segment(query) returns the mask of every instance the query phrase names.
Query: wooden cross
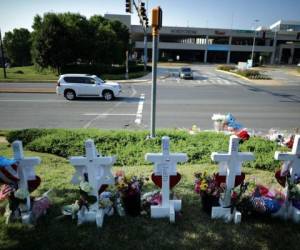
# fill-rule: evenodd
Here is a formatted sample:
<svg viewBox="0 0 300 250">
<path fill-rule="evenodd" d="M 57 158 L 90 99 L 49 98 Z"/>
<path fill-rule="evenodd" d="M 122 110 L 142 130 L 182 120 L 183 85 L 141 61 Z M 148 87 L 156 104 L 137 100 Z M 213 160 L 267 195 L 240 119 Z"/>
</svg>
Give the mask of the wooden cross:
<svg viewBox="0 0 300 250">
<path fill-rule="evenodd" d="M 275 158 L 276 160 L 289 161 L 288 168 L 287 170 L 289 170 L 291 176 L 291 180 L 294 181 L 295 177 L 300 177 L 300 135 L 296 135 L 294 139 L 293 147 L 291 152 L 282 153 L 278 151 L 275 152 Z"/>
<path fill-rule="evenodd" d="M 14 155 L 14 159 L 16 162 L 18 166 L 17 171 L 19 179 L 19 183 L 18 187 L 19 189 L 23 189 L 28 191 L 28 181 L 31 180 L 35 180 L 36 178 L 35 170 L 35 166 L 41 163 L 41 159 L 38 157 L 24 157 L 23 147 L 21 141 L 14 141 L 12 144 L 13 153 Z M 30 213 L 24 213 L 22 216 L 22 221 L 25 223 L 29 223 L 30 217 L 29 219 Z M 28 195 L 26 199 L 26 211 L 30 211 L 31 207 L 30 200 L 30 196 Z"/>
<path fill-rule="evenodd" d="M 175 211 L 180 210 L 181 208 L 181 200 L 170 200 L 170 176 L 177 176 L 176 166 L 178 162 L 184 162 L 188 159 L 186 154 L 180 153 L 176 153 L 170 154 L 169 149 L 169 137 L 165 136 L 162 139 L 162 153 L 148 153 L 145 155 L 145 159 L 155 164 L 154 167 L 154 174 L 157 176 L 162 176 L 162 204 L 159 206 L 151 206 L 151 217 L 157 218 L 164 217 L 169 217 L 171 222 L 175 222 Z"/>
<path fill-rule="evenodd" d="M 243 153 L 238 152 L 239 146 L 239 141 L 240 139 L 236 136 L 232 135 L 230 138 L 229 148 L 229 152 L 227 153 L 215 153 L 217 152 L 212 153 L 211 157 L 213 161 L 219 162 L 220 170 L 220 175 L 226 175 L 226 188 L 224 200 L 224 206 L 230 206 L 231 204 L 231 191 L 235 186 L 234 187 L 235 182 L 235 179 L 237 175 L 241 175 L 241 168 L 243 161 L 255 160 L 254 159 L 254 154 L 249 152 Z"/>
<path fill-rule="evenodd" d="M 86 172 L 88 176 L 88 181 L 92 188 L 92 190 L 89 194 L 94 196 L 97 198 L 97 202 L 96 202 L 90 206 L 90 211 L 83 210 L 78 212 L 79 223 L 86 221 L 96 221 L 98 227 L 102 227 L 104 212 L 103 214 L 103 209 L 99 209 L 99 198 L 98 191 L 103 184 L 114 184 L 114 178 L 111 169 L 112 165 L 115 163 L 116 159 L 115 157 L 102 157 L 97 151 L 93 140 L 90 139 L 85 142 L 85 146 L 86 156 L 72 157 L 69 159 L 71 164 L 75 166 L 76 172 L 72 180 L 77 179 L 79 175 L 83 176 Z"/>
</svg>

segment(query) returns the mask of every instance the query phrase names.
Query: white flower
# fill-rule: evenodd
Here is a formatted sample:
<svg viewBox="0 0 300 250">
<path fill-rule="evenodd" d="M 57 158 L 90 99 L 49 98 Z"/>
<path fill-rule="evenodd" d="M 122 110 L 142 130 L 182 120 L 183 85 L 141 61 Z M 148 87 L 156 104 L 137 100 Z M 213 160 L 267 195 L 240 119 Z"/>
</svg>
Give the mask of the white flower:
<svg viewBox="0 0 300 250">
<path fill-rule="evenodd" d="M 81 181 L 80 184 L 80 189 L 85 192 L 88 193 L 92 191 L 92 188 L 89 183 L 85 181 Z"/>
<path fill-rule="evenodd" d="M 226 117 L 226 115 L 218 114 L 213 114 L 212 118 L 210 118 L 214 121 L 225 121 Z"/>
</svg>

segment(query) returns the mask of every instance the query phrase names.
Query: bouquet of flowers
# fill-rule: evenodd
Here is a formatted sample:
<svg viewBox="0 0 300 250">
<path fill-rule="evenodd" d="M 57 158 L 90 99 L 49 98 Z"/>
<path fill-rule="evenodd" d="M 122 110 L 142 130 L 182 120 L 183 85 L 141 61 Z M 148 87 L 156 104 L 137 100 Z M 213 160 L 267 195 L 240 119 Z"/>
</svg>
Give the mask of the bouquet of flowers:
<svg viewBox="0 0 300 250">
<path fill-rule="evenodd" d="M 205 212 L 210 213 L 213 206 L 219 206 L 219 200 L 221 196 L 222 192 L 223 194 L 226 186 L 225 183 L 219 183 L 216 178 L 216 174 L 209 176 L 206 172 L 202 173 L 194 173 L 195 177 L 194 190 L 197 194 L 200 194 L 202 201 L 202 207 Z"/>
<path fill-rule="evenodd" d="M 195 173 L 195 182 L 194 189 L 196 193 L 200 194 L 202 201 L 202 207 L 204 211 L 210 214 L 213 206 L 220 206 L 220 200 L 224 199 L 224 194 L 226 189 L 225 178 L 215 173 L 211 177 L 205 172 L 203 173 Z M 249 184 L 244 182 L 244 176 L 243 172 L 239 179 L 237 176 L 235 183 L 236 187 L 230 190 L 231 194 L 231 208 L 232 210 L 238 206 L 243 196 L 247 189 L 248 185 Z"/>
<path fill-rule="evenodd" d="M 280 185 L 284 188 L 286 188 L 286 191 L 288 195 L 288 201 L 291 202 L 294 207 L 300 210 L 300 189 L 298 184 L 300 183 L 300 176 L 295 175 L 293 179 L 291 177 L 289 169 L 291 164 L 291 162 L 285 162 L 284 164 L 283 162 L 282 170 L 277 170 L 275 173 L 275 177 Z"/>
<path fill-rule="evenodd" d="M 139 177 L 135 176 L 125 176 L 125 175 L 124 171 L 118 171 L 116 174 L 116 186 L 118 194 L 117 195 L 121 200 L 124 207 L 126 213 L 130 215 L 135 216 L 139 215 L 141 211 L 141 194 L 142 188 L 144 184 L 149 179 L 142 176 Z"/>
<path fill-rule="evenodd" d="M 62 211 L 64 215 L 72 215 L 73 220 L 77 216 L 77 212 L 82 209 L 90 210 L 91 206 L 95 207 L 94 206 L 98 199 L 99 203 L 95 205 L 99 208 L 100 208 L 105 210 L 105 214 L 110 215 L 108 216 L 113 215 L 114 211 L 113 206 L 113 198 L 114 198 L 111 192 L 105 191 L 107 187 L 107 185 L 102 185 L 98 191 L 98 198 L 94 195 L 89 194 L 92 192 L 93 188 L 89 183 L 86 174 L 83 179 L 80 183 L 79 188 L 79 199 L 75 201 L 75 203 L 63 207 L 63 211 Z"/>
</svg>

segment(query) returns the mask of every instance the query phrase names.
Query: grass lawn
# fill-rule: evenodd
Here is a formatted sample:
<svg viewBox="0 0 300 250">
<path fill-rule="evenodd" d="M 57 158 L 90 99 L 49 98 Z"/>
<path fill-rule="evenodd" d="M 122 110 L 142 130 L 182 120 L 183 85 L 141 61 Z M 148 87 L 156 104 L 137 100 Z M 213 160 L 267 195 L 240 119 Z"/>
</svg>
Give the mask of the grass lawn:
<svg viewBox="0 0 300 250">
<path fill-rule="evenodd" d="M 47 69 L 41 71 L 37 71 L 37 69 L 33 66 L 25 66 L 23 67 L 14 67 L 6 69 L 7 77 L 5 80 L 4 76 L 3 69 L 0 68 L 0 82 L 52 82 L 56 82 L 58 78 L 58 77 L 57 73 Z M 103 79 L 108 80 L 121 80 L 125 79 L 125 73 L 123 74 L 106 74 L 100 75 Z M 132 79 L 141 77 L 149 73 L 149 71 L 143 72 L 145 71 L 140 71 L 142 72 L 136 72 L 130 73 L 129 71 L 129 79 Z"/>
<path fill-rule="evenodd" d="M 4 217 L 0 216 L 0 249 L 138 249 L 297 249 L 300 226 L 292 223 L 270 218 L 242 218 L 241 225 L 227 224 L 220 220 L 211 220 L 209 216 L 202 211 L 199 196 L 193 192 L 193 172 L 207 170 L 211 172 L 216 171 L 216 166 L 210 165 L 182 165 L 177 168 L 182 175 L 182 179 L 175 190 L 176 194 L 181 197 L 183 202 L 182 215 L 178 217 L 175 224 L 170 224 L 167 219 L 152 219 L 147 216 L 131 217 L 119 217 L 115 215 L 111 217 L 105 217 L 103 229 L 97 229 L 95 224 L 86 224 L 79 227 L 69 218 L 60 218 L 61 212 L 60 208 L 66 204 L 71 204 L 77 197 L 77 187 L 70 183 L 73 172 L 73 168 L 66 159 L 48 154 L 25 151 L 25 156 L 41 156 L 42 164 L 37 167 L 37 173 L 42 179 L 42 183 L 36 194 L 40 194 L 51 188 L 53 189 L 52 198 L 53 204 L 48 215 L 40 220 L 36 227 L 29 227 L 18 223 L 5 225 Z M 245 169 L 247 177 L 254 176 L 259 179 L 262 183 L 276 185 L 272 172 L 252 169 Z M 126 173 L 149 175 L 154 167 L 148 166 L 128 166 L 123 168 Z M 12 157 L 12 150 L 3 142 L 0 146 L 0 155 Z M 145 191 L 152 190 L 156 187 L 149 182 L 145 187 Z M 121 168 L 117 167 L 114 171 Z"/>
<path fill-rule="evenodd" d="M 38 71 L 37 70 L 34 66 L 25 66 L 21 67 L 14 67 L 6 69 L 7 77 L 8 78 L 4 79 L 3 69 L 0 69 L 0 82 L 27 82 L 39 82 L 44 81 L 46 82 L 57 81 L 57 77 L 58 78 L 56 73 L 50 70 L 46 70 Z"/>
</svg>

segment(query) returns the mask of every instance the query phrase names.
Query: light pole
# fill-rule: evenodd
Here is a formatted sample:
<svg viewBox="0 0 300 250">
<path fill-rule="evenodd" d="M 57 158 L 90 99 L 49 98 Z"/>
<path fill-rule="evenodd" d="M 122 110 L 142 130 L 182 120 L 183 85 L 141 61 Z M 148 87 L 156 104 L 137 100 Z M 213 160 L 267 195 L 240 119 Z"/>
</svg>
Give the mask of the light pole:
<svg viewBox="0 0 300 250">
<path fill-rule="evenodd" d="M 254 26 L 254 33 L 253 43 L 251 57 L 251 65 L 252 63 L 251 67 L 253 67 L 254 63 L 253 59 L 254 55 L 255 46 L 256 34 L 256 30 Z M 259 20 L 257 19 L 254 20 L 255 23 L 259 22 Z M 255 27 L 257 25 L 254 24 Z"/>
</svg>

